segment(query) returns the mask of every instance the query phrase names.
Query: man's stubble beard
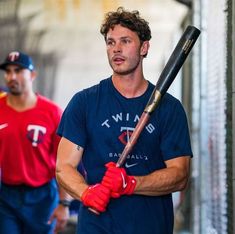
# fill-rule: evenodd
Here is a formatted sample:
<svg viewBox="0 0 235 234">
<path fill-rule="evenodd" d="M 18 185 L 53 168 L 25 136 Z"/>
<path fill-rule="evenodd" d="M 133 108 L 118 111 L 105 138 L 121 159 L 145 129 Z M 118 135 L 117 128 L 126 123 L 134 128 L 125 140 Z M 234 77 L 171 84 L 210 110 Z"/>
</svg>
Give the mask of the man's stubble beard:
<svg viewBox="0 0 235 234">
<path fill-rule="evenodd" d="M 125 69 L 126 68 L 122 69 L 121 66 L 123 65 L 121 65 L 119 70 L 118 68 L 116 69 L 115 67 L 119 67 L 114 64 L 113 66 L 111 59 L 110 61 L 109 59 L 109 63 L 114 73 L 118 75 L 127 75 L 132 73 L 136 70 L 139 65 L 141 61 L 142 60 L 138 59 L 138 63 L 136 60 L 135 65 L 131 66 L 129 66 L 129 67 Z"/>
<path fill-rule="evenodd" d="M 22 93 L 21 88 L 20 90 L 19 83 L 17 82 L 11 82 L 7 84 L 8 88 L 8 92 L 13 95 L 16 96 L 20 96 Z"/>
<path fill-rule="evenodd" d="M 8 92 L 14 96 L 19 96 L 23 93 L 17 88 L 14 88 L 8 87 Z"/>
</svg>

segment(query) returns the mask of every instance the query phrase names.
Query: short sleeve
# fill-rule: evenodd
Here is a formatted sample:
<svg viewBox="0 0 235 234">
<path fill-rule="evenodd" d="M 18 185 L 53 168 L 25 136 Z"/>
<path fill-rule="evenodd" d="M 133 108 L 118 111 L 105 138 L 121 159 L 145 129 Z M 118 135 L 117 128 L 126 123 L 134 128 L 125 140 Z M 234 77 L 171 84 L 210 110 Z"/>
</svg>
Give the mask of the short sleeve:
<svg viewBox="0 0 235 234">
<path fill-rule="evenodd" d="M 63 112 L 61 120 L 57 131 L 58 135 L 67 139 L 74 143 L 83 147 L 85 146 L 86 138 L 86 133 L 85 114 L 86 116 L 85 109 L 85 104 L 86 102 L 84 93 L 81 91 L 74 95 Z"/>
<path fill-rule="evenodd" d="M 167 160 L 182 156 L 192 156 L 192 152 L 191 147 L 189 131 L 187 119 L 185 112 L 181 103 L 177 100 L 171 107 L 167 107 L 165 111 L 162 112 L 161 123 L 162 128 L 161 129 L 161 150 L 164 160 Z"/>
</svg>

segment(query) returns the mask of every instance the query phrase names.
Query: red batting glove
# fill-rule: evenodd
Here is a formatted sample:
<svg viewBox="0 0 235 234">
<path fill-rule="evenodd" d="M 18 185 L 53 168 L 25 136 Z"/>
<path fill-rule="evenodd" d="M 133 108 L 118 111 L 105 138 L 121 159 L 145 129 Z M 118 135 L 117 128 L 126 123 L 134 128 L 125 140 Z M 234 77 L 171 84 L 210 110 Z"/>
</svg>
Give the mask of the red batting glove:
<svg viewBox="0 0 235 234">
<path fill-rule="evenodd" d="M 105 211 L 110 199 L 111 193 L 110 195 L 110 190 L 101 184 L 96 184 L 92 186 L 90 186 L 82 193 L 81 199 L 82 203 L 86 206 L 94 209 L 99 212 L 103 212 Z"/>
<path fill-rule="evenodd" d="M 117 198 L 124 194 L 129 195 L 133 194 L 136 184 L 136 179 L 132 176 L 127 175 L 127 174 L 124 168 L 120 168 L 115 166 L 117 165 L 113 162 L 110 162 L 105 165 L 107 169 L 101 183 L 102 184 L 111 190 L 111 197 L 116 198 Z"/>
</svg>

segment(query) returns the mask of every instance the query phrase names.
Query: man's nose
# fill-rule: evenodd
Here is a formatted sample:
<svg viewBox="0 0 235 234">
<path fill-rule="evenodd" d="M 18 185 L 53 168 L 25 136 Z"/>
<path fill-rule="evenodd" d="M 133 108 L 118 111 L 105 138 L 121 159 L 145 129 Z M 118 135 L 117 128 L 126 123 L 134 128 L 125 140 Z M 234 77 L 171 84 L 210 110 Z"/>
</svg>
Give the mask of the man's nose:
<svg viewBox="0 0 235 234">
<path fill-rule="evenodd" d="M 116 43 L 114 47 L 114 52 L 117 52 L 115 53 L 120 52 L 122 51 L 121 44 L 122 43 Z"/>
</svg>

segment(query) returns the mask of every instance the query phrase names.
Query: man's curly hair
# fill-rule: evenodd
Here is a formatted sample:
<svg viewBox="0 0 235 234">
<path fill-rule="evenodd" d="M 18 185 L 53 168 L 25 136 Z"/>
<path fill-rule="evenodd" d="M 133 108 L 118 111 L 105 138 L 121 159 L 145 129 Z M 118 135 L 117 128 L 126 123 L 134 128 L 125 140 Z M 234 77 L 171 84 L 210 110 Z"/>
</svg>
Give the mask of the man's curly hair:
<svg viewBox="0 0 235 234">
<path fill-rule="evenodd" d="M 106 41 L 107 34 L 111 27 L 112 30 L 116 25 L 120 24 L 120 25 L 129 29 L 137 33 L 138 37 L 139 37 L 140 41 L 149 41 L 151 38 L 151 30 L 150 30 L 148 22 L 141 18 L 139 13 L 138 11 L 134 11 L 130 12 L 131 11 L 126 11 L 123 7 L 119 7 L 116 12 L 108 12 L 105 16 L 104 22 L 101 26 L 100 31 Z"/>
</svg>

